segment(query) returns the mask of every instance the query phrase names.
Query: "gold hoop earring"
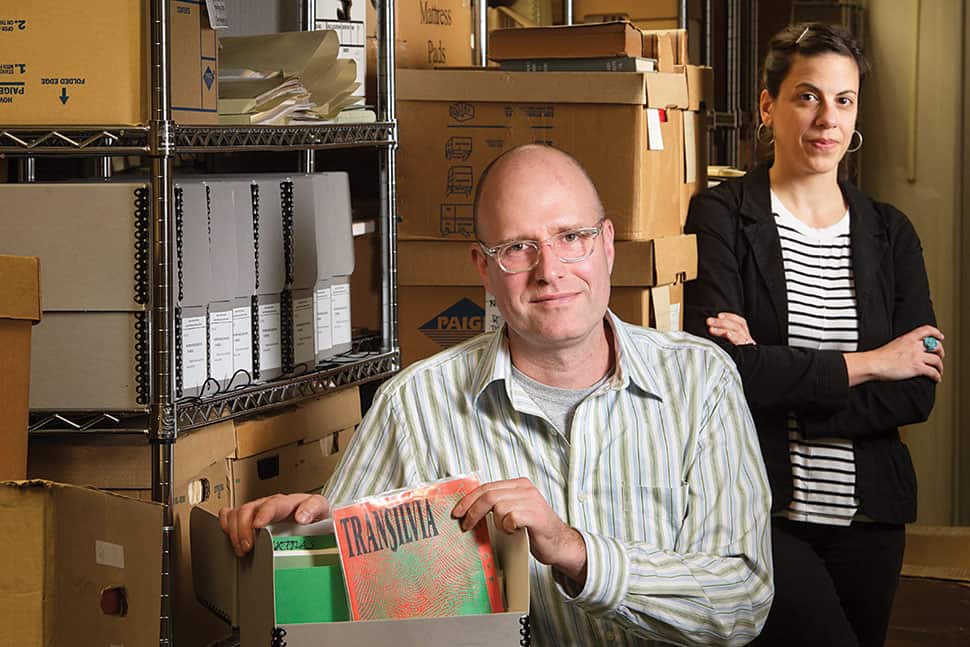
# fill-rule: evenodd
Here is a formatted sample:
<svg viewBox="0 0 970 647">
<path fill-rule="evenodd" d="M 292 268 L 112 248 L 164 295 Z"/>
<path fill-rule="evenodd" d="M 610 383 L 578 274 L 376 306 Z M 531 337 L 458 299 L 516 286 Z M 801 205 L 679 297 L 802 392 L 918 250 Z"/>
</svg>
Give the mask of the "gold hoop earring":
<svg viewBox="0 0 970 647">
<path fill-rule="evenodd" d="M 756 138 L 757 142 L 768 147 L 774 143 L 774 134 L 767 125 L 762 121 L 758 126 L 756 133 Z M 769 133 L 770 139 L 766 140 L 763 138 L 763 134 L 766 130 Z"/>
<path fill-rule="evenodd" d="M 850 145 L 846 152 L 853 153 L 857 151 L 860 150 L 863 144 L 863 137 L 860 131 L 854 129 L 852 136 L 850 136 Z M 858 146 L 852 147 L 851 142 L 851 137 L 858 135 L 859 141 Z"/>
</svg>

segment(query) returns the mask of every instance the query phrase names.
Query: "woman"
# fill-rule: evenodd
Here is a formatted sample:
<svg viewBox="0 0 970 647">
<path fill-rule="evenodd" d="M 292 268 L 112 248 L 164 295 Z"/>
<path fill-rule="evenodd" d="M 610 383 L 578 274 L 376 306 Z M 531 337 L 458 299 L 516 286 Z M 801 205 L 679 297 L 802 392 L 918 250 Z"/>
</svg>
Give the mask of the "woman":
<svg viewBox="0 0 970 647">
<path fill-rule="evenodd" d="M 719 341 L 737 363 L 758 431 L 773 493 L 772 534 L 776 595 L 759 644 L 810 645 L 883 645 L 902 560 L 905 524 L 916 517 L 916 478 L 910 458 L 896 428 L 927 419 L 943 372 L 943 335 L 936 327 L 919 239 L 907 217 L 888 204 L 878 203 L 838 177 L 839 163 L 847 151 L 859 149 L 863 137 L 855 129 L 861 80 L 869 68 L 858 44 L 841 28 L 812 23 L 787 28 L 772 38 L 765 63 L 758 138 L 775 149 L 772 162 L 693 199 L 685 230 L 698 235 L 699 279 L 686 285 L 686 329 Z"/>
</svg>

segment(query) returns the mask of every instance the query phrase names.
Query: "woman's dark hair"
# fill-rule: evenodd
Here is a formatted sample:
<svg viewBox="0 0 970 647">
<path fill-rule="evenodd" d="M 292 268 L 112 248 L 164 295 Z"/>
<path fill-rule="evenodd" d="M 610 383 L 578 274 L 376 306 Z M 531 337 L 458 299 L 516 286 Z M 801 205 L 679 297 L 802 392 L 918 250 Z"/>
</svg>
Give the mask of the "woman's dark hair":
<svg viewBox="0 0 970 647">
<path fill-rule="evenodd" d="M 796 54 L 808 57 L 829 53 L 833 53 L 849 57 L 856 62 L 859 73 L 860 85 L 870 70 L 870 66 L 864 55 L 860 44 L 848 31 L 839 26 L 816 22 L 810 22 L 787 26 L 773 37 L 769 43 L 763 70 L 763 85 L 771 97 L 777 98 L 782 83 L 790 71 L 793 59 Z"/>
</svg>

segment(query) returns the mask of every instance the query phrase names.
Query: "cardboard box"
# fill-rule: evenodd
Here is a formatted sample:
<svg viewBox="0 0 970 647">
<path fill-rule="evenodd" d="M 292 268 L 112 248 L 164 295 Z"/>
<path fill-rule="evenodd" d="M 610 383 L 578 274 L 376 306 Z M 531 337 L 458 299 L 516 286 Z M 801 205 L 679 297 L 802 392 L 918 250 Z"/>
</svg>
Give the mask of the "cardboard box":
<svg viewBox="0 0 970 647">
<path fill-rule="evenodd" d="M 472 65 L 473 37 L 473 10 L 471 0 L 397 0 L 395 7 L 395 59 L 398 68 L 423 69 L 446 66 L 453 67 L 466 67 Z M 376 33 L 378 28 L 376 10 L 372 2 L 366 3 L 369 58 L 368 63 L 368 75 L 376 78 Z"/>
<path fill-rule="evenodd" d="M 360 422 L 362 418 L 359 388 L 354 386 L 341 389 L 312 400 L 299 404 L 299 410 L 303 417 L 301 423 L 304 429 L 302 441 L 306 443 L 323 439 L 341 430 L 354 427 Z"/>
<path fill-rule="evenodd" d="M 26 477 L 28 412 L 31 359 L 31 327 L 41 319 L 39 258 L 0 255 L 0 350 L 0 411 L 0 480 L 22 479 Z"/>
<path fill-rule="evenodd" d="M 970 631 L 970 614 L 966 613 L 970 605 L 970 527 L 908 526 L 906 534 L 906 544 L 900 581 L 895 598 L 887 636 L 886 645 L 890 647 L 951 645 L 964 644 Z"/>
<path fill-rule="evenodd" d="M 403 367 L 485 332 L 496 329 L 501 323 L 501 316 L 481 285 L 479 277 L 470 259 L 469 245 L 449 242 L 403 241 L 399 244 L 398 278 L 399 282 L 399 333 Z M 696 237 L 689 235 L 663 238 L 650 241 L 617 241 L 609 307 L 623 320 L 643 326 L 653 326 L 663 330 L 682 329 L 683 282 L 695 278 L 697 270 Z"/>
<path fill-rule="evenodd" d="M 507 612 L 455 617 L 278 625 L 275 620 L 272 532 L 293 532 L 292 524 L 258 531 L 251 559 L 237 560 L 215 517 L 200 509 L 191 515 L 193 551 L 206 557 L 194 574 L 198 589 L 209 607 L 226 615 L 233 605 L 233 591 L 225 584 L 238 577 L 238 600 L 241 647 L 261 645 L 278 629 L 285 631 L 287 644 L 293 647 L 306 647 L 322 644 L 366 645 L 376 647 L 395 647 L 416 646 L 439 647 L 468 643 L 468 636 L 474 636 L 476 645 L 486 646 L 516 644 L 520 639 L 521 619 L 529 614 L 529 552 L 527 534 L 521 531 L 510 536 L 497 531 L 493 536 L 496 559 L 504 575 Z"/>
<path fill-rule="evenodd" d="M 18 0 L 1 0 L 0 11 L 5 19 L 0 27 L 0 79 L 5 86 L 0 97 L 0 122 L 6 126 L 59 125 L 143 125 L 150 121 L 150 48 L 149 3 L 124 0 L 100 0 L 80 6 L 74 3 L 22 2 Z M 204 3 L 170 0 L 171 75 L 172 118 L 181 123 L 210 124 L 217 123 L 218 73 L 215 32 L 209 28 Z"/>
<path fill-rule="evenodd" d="M 585 22 L 586 16 L 617 16 L 632 20 L 677 19 L 681 0 L 573 0 L 573 11 L 574 19 L 578 22 Z M 687 8 L 689 17 L 699 18 L 703 17 L 703 8 L 700 0 L 689 0 Z"/>
<path fill-rule="evenodd" d="M 484 167 L 502 152 L 523 143 L 550 143 L 575 156 L 585 167 L 599 191 L 607 216 L 613 220 L 618 239 L 646 239 L 679 233 L 682 174 L 682 124 L 668 108 L 688 105 L 685 74 L 648 74 L 583 73 L 583 84 L 577 84 L 575 73 L 515 73 L 487 70 L 401 70 L 398 76 L 398 118 L 401 125 L 401 141 L 398 162 L 398 192 L 399 238 L 408 239 L 470 240 L 473 234 L 471 209 L 476 182 Z M 658 135 L 648 136 L 648 121 L 655 120 Z"/>
<path fill-rule="evenodd" d="M 305 492 L 318 492 L 328 483 L 355 434 L 355 427 L 350 427 L 329 434 L 320 439 L 301 443 L 297 448 L 297 482 L 302 486 L 307 486 Z"/>
<path fill-rule="evenodd" d="M 77 645 L 81 647 L 112 645 L 158 645 L 161 590 L 163 506 L 73 486 L 42 481 L 16 481 L 0 484 L 0 541 L 5 549 L 0 560 L 0 624 L 4 629 L 4 645 Z"/>
</svg>

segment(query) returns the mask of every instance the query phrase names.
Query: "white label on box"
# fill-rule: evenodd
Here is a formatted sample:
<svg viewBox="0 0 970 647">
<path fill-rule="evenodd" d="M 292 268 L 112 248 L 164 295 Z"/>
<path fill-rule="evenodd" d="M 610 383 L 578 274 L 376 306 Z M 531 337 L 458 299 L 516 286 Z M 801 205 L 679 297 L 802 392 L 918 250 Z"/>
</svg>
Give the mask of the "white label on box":
<svg viewBox="0 0 970 647">
<path fill-rule="evenodd" d="M 316 29 L 319 30 L 323 29 L 335 31 L 338 37 L 338 41 L 341 46 L 353 46 L 364 47 L 366 44 L 366 31 L 364 22 L 357 20 L 336 20 L 318 19 L 316 22 Z"/>
<path fill-rule="evenodd" d="M 209 24 L 212 29 L 224 29 L 228 28 L 228 21 L 225 0 L 206 0 L 206 5 L 208 10 Z"/>
<path fill-rule="evenodd" d="M 350 286 L 347 284 L 340 284 L 332 286 L 332 326 L 333 346 L 350 344 L 352 339 L 350 293 Z"/>
<path fill-rule="evenodd" d="M 99 540 L 95 541 L 95 555 L 96 563 L 100 565 L 109 566 L 121 569 L 125 569 L 125 562 L 124 547 L 120 545 Z"/>
<path fill-rule="evenodd" d="M 680 323 L 680 317 L 681 303 L 672 303 L 670 306 L 670 331 L 677 331 L 681 330 Z"/>
<path fill-rule="evenodd" d="M 330 286 L 316 289 L 314 294 L 316 327 L 316 348 L 318 352 L 327 351 L 333 347 L 333 339 L 331 314 L 332 304 L 332 294 Z"/>
<path fill-rule="evenodd" d="M 234 331 L 234 313 L 230 311 L 219 311 L 210 314 L 209 322 L 210 328 L 211 356 L 210 368 L 212 377 L 217 380 L 226 380 L 232 377 L 234 369 L 233 345 Z"/>
<path fill-rule="evenodd" d="M 648 140 L 648 150 L 664 150 L 664 146 L 661 129 L 660 110 L 655 108 L 648 108 L 646 112 L 647 114 Z"/>
<path fill-rule="evenodd" d="M 306 364 L 312 368 L 316 363 L 314 342 L 315 338 L 314 303 L 313 296 L 302 299 L 296 299 L 293 303 L 294 364 Z"/>
<path fill-rule="evenodd" d="M 258 305 L 258 319 L 260 336 L 259 352 L 260 370 L 281 368 L 282 362 L 280 303 Z"/>
<path fill-rule="evenodd" d="M 495 297 L 486 291 L 485 296 L 485 319 L 484 332 L 490 332 L 498 330 L 504 323 L 504 319 L 499 311 Z"/>
<path fill-rule="evenodd" d="M 251 307 L 233 308 L 232 318 L 233 371 L 243 370 L 252 375 L 252 318 Z"/>
<path fill-rule="evenodd" d="M 690 184 L 696 182 L 697 161 L 696 156 L 695 120 L 697 119 L 697 113 L 689 112 L 685 112 L 683 120 L 684 130 L 685 162 L 685 183 Z"/>
<path fill-rule="evenodd" d="M 203 315 L 202 317 L 182 317 L 182 379 L 183 389 L 200 386 L 204 383 L 207 377 L 206 319 Z"/>
</svg>

